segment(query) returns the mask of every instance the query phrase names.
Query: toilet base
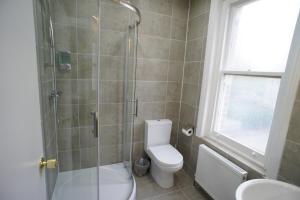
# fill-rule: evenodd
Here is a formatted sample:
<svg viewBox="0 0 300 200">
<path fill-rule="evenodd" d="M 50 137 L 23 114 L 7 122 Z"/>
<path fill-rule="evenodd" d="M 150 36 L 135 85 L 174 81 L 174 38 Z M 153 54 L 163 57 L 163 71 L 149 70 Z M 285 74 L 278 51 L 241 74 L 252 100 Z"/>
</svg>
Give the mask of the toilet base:
<svg viewBox="0 0 300 200">
<path fill-rule="evenodd" d="M 150 171 L 151 175 L 159 186 L 163 188 L 171 188 L 174 184 L 174 174 L 175 173 L 171 172 L 172 173 L 163 171 L 153 162 L 151 162 L 151 164 Z"/>
</svg>

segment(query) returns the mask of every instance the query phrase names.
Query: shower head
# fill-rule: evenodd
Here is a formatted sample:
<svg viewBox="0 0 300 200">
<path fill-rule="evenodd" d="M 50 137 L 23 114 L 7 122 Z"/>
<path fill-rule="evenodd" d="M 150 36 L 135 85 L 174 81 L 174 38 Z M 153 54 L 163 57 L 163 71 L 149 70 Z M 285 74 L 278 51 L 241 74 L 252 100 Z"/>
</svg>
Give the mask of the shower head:
<svg viewBox="0 0 300 200">
<path fill-rule="evenodd" d="M 121 0 L 111 0 L 129 9 L 134 12 L 137 16 L 138 17 L 137 24 L 138 26 L 141 22 L 141 14 L 139 9 L 130 2 L 129 1 Z"/>
</svg>

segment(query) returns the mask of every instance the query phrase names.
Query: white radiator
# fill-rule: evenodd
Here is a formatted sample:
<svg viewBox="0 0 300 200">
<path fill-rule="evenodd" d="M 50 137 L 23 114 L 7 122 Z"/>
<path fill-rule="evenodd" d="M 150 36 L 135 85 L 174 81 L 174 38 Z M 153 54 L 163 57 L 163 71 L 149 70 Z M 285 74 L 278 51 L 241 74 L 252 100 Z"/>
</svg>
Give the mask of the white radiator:
<svg viewBox="0 0 300 200">
<path fill-rule="evenodd" d="M 242 182 L 246 180 L 247 176 L 247 172 L 225 158 L 206 146 L 202 144 L 203 145 L 199 145 L 198 158 L 197 163 L 197 167 L 195 177 L 195 181 L 215 200 L 235 200 L 235 191 Z"/>
</svg>

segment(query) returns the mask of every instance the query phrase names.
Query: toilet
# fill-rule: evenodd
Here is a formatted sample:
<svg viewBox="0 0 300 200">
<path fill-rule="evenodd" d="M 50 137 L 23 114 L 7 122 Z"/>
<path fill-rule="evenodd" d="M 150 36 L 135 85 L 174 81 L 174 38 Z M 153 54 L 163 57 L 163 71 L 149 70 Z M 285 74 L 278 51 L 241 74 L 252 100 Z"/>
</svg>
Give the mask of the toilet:
<svg viewBox="0 0 300 200">
<path fill-rule="evenodd" d="M 183 164 L 183 157 L 180 152 L 171 145 L 170 144 L 170 140 L 172 124 L 172 121 L 168 119 L 163 119 L 159 120 L 145 120 L 145 136 L 144 149 L 150 158 L 151 160 L 151 164 L 150 171 L 151 175 L 159 186 L 163 188 L 171 188 L 174 184 L 174 173 L 178 171 L 182 168 Z"/>
</svg>

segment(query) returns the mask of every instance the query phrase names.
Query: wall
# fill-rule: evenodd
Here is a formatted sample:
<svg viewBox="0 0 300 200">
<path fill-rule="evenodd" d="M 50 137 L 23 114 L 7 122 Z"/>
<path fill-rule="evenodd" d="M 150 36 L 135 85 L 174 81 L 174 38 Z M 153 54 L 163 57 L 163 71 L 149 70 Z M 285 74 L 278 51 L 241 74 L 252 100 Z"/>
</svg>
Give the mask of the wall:
<svg viewBox="0 0 300 200">
<path fill-rule="evenodd" d="M 0 90 L 1 94 L 0 113 L 0 125 L 1 129 L 0 150 L 1 163 L 0 178 L 0 199 L 33 199 L 46 200 L 45 176 L 44 171 L 39 172 L 38 163 L 40 158 L 43 154 L 41 119 L 38 79 L 36 48 L 36 42 L 34 24 L 33 0 L 1 0 L 0 5 L 0 45 Z"/>
<path fill-rule="evenodd" d="M 172 120 L 173 124 L 171 142 L 174 145 L 177 141 L 177 136 L 179 113 L 180 103 L 181 85 L 185 52 L 186 28 L 189 4 L 188 0 L 143 0 L 136 2 L 142 13 L 142 22 L 140 28 L 140 33 L 138 51 L 137 82 L 137 95 L 139 99 L 139 111 L 137 119 L 135 119 L 134 144 L 133 159 L 135 159 L 143 153 L 144 143 L 144 121 L 150 119 L 156 119 L 167 118 Z"/>
<path fill-rule="evenodd" d="M 299 186 L 300 186 L 300 170 L 299 172 L 300 166 L 300 120 L 300 85 L 298 88 L 297 96 L 295 101 L 293 110 L 292 114 L 288 131 L 287 139 L 285 145 L 284 152 L 282 157 L 281 166 L 279 172 L 279 179 L 295 184 Z"/>
<path fill-rule="evenodd" d="M 203 72 L 203 67 L 205 56 L 205 52 L 207 32 L 209 16 L 210 0 L 191 0 L 188 27 L 187 43 L 184 70 L 184 75 L 182 84 L 183 86 L 181 102 L 180 117 L 180 128 L 186 126 L 192 126 L 196 128 L 199 102 L 200 97 Z M 248 172 L 248 178 L 257 178 L 262 176 L 255 171 L 224 152 L 207 143 L 200 138 L 194 135 L 192 137 L 188 137 L 179 132 L 178 149 L 183 154 L 184 160 L 184 167 L 191 176 L 194 176 L 196 168 L 197 159 L 199 144 L 205 144 L 244 169 Z"/>
</svg>

